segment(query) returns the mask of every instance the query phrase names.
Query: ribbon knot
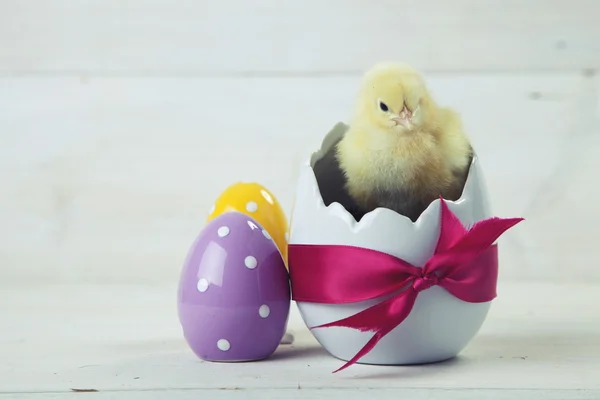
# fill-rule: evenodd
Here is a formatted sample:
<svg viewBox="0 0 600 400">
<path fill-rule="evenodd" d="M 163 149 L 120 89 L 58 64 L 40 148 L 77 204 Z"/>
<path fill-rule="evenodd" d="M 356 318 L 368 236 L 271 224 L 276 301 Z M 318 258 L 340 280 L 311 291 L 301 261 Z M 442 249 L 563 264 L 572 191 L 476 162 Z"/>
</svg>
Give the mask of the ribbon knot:
<svg viewBox="0 0 600 400">
<path fill-rule="evenodd" d="M 292 297 L 294 301 L 327 304 L 346 304 L 389 296 L 386 300 L 347 318 L 310 328 L 345 327 L 365 332 L 374 332 L 373 336 L 355 356 L 335 372 L 342 370 L 353 364 L 374 348 L 381 339 L 403 322 L 410 313 L 420 293 L 433 286 L 438 285 L 462 301 L 474 303 L 489 302 L 495 298 L 498 273 L 498 261 L 497 246 L 493 244 L 501 234 L 524 219 L 520 218 L 505 219 L 492 218 L 478 222 L 469 229 L 465 228 L 459 220 L 441 198 L 441 214 L 440 233 L 434 253 L 420 269 L 406 261 L 383 252 L 353 246 L 329 245 L 289 244 L 288 249 L 288 259 L 292 290 Z"/>
<path fill-rule="evenodd" d="M 427 274 L 423 273 L 422 275 L 414 280 L 412 287 L 417 293 L 428 289 L 438 284 L 439 280 L 436 274 Z"/>
</svg>

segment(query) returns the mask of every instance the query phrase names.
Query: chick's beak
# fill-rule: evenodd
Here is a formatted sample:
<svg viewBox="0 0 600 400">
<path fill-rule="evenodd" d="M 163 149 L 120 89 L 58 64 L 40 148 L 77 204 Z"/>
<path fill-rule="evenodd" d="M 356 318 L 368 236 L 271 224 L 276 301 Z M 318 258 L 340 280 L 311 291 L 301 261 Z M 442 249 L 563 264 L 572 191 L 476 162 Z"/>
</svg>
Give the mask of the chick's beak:
<svg viewBox="0 0 600 400">
<path fill-rule="evenodd" d="M 398 116 L 400 117 L 396 117 L 392 118 L 392 121 L 396 122 L 396 125 L 402 125 L 408 129 L 410 129 L 411 125 L 411 119 L 410 117 L 402 116 Z"/>
<path fill-rule="evenodd" d="M 398 116 L 391 118 L 392 121 L 396 122 L 396 126 L 399 125 L 403 125 L 405 128 L 410 129 L 412 125 L 412 119 L 413 113 L 405 107 L 402 110 Z"/>
</svg>

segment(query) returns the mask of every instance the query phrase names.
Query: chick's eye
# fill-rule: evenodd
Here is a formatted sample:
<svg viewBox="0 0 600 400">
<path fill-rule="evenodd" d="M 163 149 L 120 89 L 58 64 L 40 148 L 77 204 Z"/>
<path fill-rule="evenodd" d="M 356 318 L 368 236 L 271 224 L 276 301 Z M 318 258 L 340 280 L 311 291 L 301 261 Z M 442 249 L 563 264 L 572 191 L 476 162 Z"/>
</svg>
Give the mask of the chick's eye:
<svg viewBox="0 0 600 400">
<path fill-rule="evenodd" d="M 389 109 L 387 105 L 381 101 L 379 101 L 379 107 L 382 111 L 386 112 L 390 110 Z"/>
</svg>

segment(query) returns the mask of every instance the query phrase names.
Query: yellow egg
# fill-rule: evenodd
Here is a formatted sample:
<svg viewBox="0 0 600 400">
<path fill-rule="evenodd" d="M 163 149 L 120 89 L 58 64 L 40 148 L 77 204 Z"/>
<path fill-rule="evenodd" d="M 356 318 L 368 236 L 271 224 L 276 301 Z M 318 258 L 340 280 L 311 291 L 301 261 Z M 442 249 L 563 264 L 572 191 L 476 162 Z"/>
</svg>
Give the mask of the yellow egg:
<svg viewBox="0 0 600 400">
<path fill-rule="evenodd" d="M 287 242 L 286 237 L 289 229 L 287 218 L 281 206 L 275 197 L 268 189 L 257 183 L 247 183 L 239 182 L 228 187 L 217 199 L 207 219 L 207 223 L 218 216 L 227 212 L 236 211 L 243 213 L 250 216 L 260 224 L 266 230 L 268 235 L 273 239 L 279 250 L 287 267 Z"/>
</svg>

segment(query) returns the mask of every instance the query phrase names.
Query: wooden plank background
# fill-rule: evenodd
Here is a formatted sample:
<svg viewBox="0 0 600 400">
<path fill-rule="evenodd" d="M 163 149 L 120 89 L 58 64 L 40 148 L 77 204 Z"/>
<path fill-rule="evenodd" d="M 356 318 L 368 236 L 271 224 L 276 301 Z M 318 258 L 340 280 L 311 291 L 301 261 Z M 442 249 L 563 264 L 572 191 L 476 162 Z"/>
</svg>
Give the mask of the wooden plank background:
<svg viewBox="0 0 600 400">
<path fill-rule="evenodd" d="M 257 0 L 253 1 L 159 0 L 2 0 L 0 19 L 0 70 L 4 73 L 67 73 L 186 74 L 306 74 L 358 72 L 380 59 L 405 59 L 419 68 L 436 71 L 580 70 L 597 68 L 600 63 L 600 43 L 598 36 L 599 6 L 596 0 L 484 0 L 412 0 L 382 0 L 375 3 L 357 0 Z"/>
<path fill-rule="evenodd" d="M 479 1 L 475 0 L 379 1 L 299 1 L 35 0 L 0 0 L 0 280 L 19 282 L 157 283 L 177 279 L 181 264 L 216 195 L 237 180 L 258 181 L 273 191 L 289 213 L 298 169 L 333 123 L 347 119 L 362 71 L 379 60 L 404 60 L 423 70 L 430 87 L 440 102 L 459 109 L 483 163 L 496 214 L 503 216 L 524 216 L 528 220 L 501 239 L 502 279 L 578 281 L 600 280 L 595 249 L 600 230 L 600 212 L 594 203 L 600 162 L 596 155 L 600 140 L 599 120 L 600 6 L 597 1 Z"/>
</svg>

